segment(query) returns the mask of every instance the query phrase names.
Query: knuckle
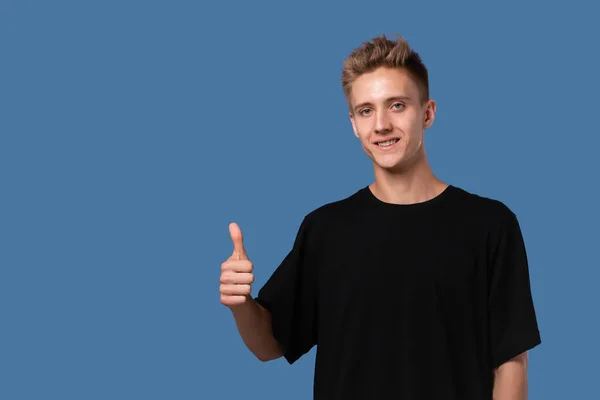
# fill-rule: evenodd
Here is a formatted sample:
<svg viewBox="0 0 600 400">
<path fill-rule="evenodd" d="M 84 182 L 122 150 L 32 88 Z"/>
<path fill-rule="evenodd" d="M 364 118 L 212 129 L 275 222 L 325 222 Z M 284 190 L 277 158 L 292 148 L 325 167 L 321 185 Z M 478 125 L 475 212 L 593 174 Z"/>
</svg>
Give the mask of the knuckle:
<svg viewBox="0 0 600 400">
<path fill-rule="evenodd" d="M 220 298 L 220 300 L 223 305 L 227 305 L 227 306 L 232 304 L 231 299 L 229 296 L 221 295 Z"/>
<path fill-rule="evenodd" d="M 230 274 L 226 273 L 222 273 L 220 277 L 220 282 L 223 283 L 229 283 L 231 282 L 231 278 Z"/>
<path fill-rule="evenodd" d="M 226 295 L 230 295 L 230 286 L 226 284 L 221 284 L 220 287 L 220 293 Z"/>
</svg>

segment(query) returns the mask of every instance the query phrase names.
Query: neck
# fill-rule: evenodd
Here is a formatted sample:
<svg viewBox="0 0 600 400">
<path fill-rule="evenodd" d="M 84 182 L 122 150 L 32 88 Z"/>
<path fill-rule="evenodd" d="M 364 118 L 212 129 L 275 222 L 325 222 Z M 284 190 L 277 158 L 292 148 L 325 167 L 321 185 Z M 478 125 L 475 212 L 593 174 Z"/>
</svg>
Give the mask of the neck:
<svg viewBox="0 0 600 400">
<path fill-rule="evenodd" d="M 432 171 L 425 154 L 422 154 L 418 161 L 406 168 L 390 171 L 374 165 L 375 181 L 369 186 L 373 194 L 383 202 L 395 204 L 414 204 L 430 200 L 442 193 L 448 186 L 448 185 L 437 178 Z"/>
</svg>

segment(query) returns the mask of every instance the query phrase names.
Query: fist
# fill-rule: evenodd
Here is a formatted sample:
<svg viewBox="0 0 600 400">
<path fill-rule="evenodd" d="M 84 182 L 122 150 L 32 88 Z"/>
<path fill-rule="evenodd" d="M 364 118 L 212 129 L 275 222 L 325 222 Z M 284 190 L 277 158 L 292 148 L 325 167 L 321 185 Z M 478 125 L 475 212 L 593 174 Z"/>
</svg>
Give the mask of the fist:
<svg viewBox="0 0 600 400">
<path fill-rule="evenodd" d="M 243 245 L 243 240 L 241 231 L 236 223 L 230 223 L 229 229 L 234 248 L 232 255 L 221 265 L 220 288 L 220 295 L 221 303 L 229 307 L 243 304 L 247 302 L 251 295 L 251 286 L 254 281 L 253 268 L 253 263 L 249 260 Z"/>
</svg>

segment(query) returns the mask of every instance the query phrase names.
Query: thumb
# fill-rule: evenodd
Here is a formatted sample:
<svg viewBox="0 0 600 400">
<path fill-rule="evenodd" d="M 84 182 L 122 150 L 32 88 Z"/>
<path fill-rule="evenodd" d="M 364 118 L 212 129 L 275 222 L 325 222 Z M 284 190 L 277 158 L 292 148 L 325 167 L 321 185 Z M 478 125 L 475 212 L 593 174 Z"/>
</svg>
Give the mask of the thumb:
<svg viewBox="0 0 600 400">
<path fill-rule="evenodd" d="M 243 238 L 241 230 L 236 223 L 232 223 L 229 225 L 229 229 L 234 248 L 232 256 L 239 260 L 248 260 L 247 254 L 244 248 L 243 242 Z"/>
</svg>

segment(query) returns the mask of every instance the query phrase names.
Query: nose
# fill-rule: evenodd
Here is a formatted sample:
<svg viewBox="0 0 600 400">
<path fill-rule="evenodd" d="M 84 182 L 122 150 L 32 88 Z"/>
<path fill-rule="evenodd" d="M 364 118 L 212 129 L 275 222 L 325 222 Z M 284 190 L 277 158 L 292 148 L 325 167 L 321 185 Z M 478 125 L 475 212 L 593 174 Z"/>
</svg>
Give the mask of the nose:
<svg viewBox="0 0 600 400">
<path fill-rule="evenodd" d="M 387 113 L 383 112 L 377 113 L 377 114 L 375 122 L 375 132 L 378 133 L 387 133 L 391 131 L 392 131 L 392 125 Z"/>
</svg>

